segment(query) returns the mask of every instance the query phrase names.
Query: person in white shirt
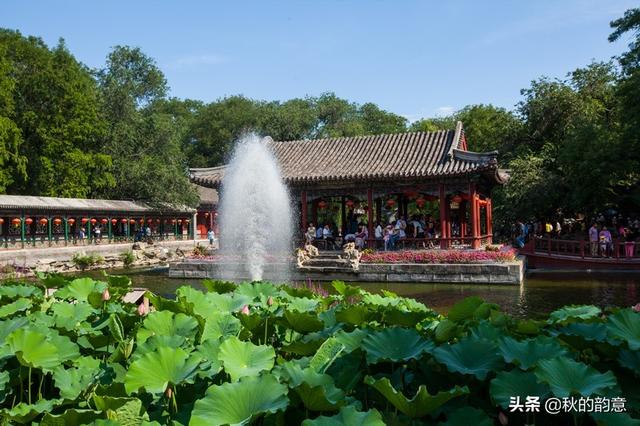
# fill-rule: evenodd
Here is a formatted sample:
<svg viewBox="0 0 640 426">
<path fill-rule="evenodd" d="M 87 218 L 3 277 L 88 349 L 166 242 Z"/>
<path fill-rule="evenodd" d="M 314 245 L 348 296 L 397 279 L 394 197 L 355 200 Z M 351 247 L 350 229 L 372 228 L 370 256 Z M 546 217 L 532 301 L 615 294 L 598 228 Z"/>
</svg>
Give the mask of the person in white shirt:
<svg viewBox="0 0 640 426">
<path fill-rule="evenodd" d="M 379 240 L 383 238 L 384 234 L 383 233 L 383 229 L 380 223 L 381 222 L 378 222 L 374 230 L 374 233 L 375 239 Z"/>
<path fill-rule="evenodd" d="M 209 229 L 207 233 L 207 237 L 210 245 L 214 245 L 213 244 L 215 240 L 215 234 L 213 230 L 214 229 Z"/>
<path fill-rule="evenodd" d="M 307 244 L 309 244 L 313 243 L 313 242 L 316 237 L 316 229 L 313 225 L 313 223 L 309 223 L 305 236 Z"/>
</svg>

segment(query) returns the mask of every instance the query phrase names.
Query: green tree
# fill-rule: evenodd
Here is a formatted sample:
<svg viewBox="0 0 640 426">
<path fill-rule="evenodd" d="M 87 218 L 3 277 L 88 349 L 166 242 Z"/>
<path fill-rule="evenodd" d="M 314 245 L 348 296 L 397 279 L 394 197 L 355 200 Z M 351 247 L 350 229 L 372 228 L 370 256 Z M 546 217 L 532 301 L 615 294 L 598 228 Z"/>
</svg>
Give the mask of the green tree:
<svg viewBox="0 0 640 426">
<path fill-rule="evenodd" d="M 384 134 L 401 133 L 406 131 L 407 120 L 403 117 L 383 110 L 374 104 L 372 103 L 366 103 L 359 107 L 359 114 L 365 134 Z"/>
</svg>

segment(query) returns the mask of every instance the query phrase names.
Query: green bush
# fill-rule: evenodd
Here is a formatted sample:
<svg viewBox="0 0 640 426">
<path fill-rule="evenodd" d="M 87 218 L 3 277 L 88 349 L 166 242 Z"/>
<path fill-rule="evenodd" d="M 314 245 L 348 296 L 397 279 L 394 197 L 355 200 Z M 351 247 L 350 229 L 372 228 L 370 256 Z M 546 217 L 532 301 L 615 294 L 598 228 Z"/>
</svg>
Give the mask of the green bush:
<svg viewBox="0 0 640 426">
<path fill-rule="evenodd" d="M 192 253 L 195 256 L 205 256 L 208 254 L 207 249 L 207 247 L 198 244 L 193 248 Z"/>
<path fill-rule="evenodd" d="M 84 270 L 89 267 L 94 266 L 103 262 L 104 262 L 104 258 L 102 256 L 94 254 L 88 254 L 90 255 L 79 253 L 75 253 L 72 259 L 73 263 L 82 270 Z"/>
<path fill-rule="evenodd" d="M 130 266 L 135 262 L 136 258 L 133 252 L 134 251 L 129 250 L 120 254 L 120 257 L 123 262 L 125 267 L 129 267 Z"/>
<path fill-rule="evenodd" d="M 57 275 L 35 283 L 8 282 L 0 286 L 0 423 L 79 424 L 139 424 L 148 421 L 199 426 L 230 424 L 376 425 L 497 424 L 533 424 L 532 413 L 509 411 L 510 397 L 540 396 L 542 405 L 547 397 L 625 397 L 627 413 L 535 413 L 535 424 L 638 424 L 640 401 L 640 314 L 631 308 L 601 309 L 595 306 L 567 306 L 552 313 L 544 320 L 515 319 L 499 311 L 497 306 L 474 297 L 460 301 L 444 317 L 413 300 L 389 293 L 374 294 L 335 281 L 335 294 L 320 296 L 317 289 L 255 282 L 239 284 L 205 281 L 206 293 L 187 286 L 178 289 L 174 301 L 146 293 L 152 307 L 121 302 L 130 285 L 129 278 L 107 276 L 105 282 L 86 278 L 68 278 Z M 44 297 L 44 288 L 59 288 L 51 297 Z"/>
</svg>

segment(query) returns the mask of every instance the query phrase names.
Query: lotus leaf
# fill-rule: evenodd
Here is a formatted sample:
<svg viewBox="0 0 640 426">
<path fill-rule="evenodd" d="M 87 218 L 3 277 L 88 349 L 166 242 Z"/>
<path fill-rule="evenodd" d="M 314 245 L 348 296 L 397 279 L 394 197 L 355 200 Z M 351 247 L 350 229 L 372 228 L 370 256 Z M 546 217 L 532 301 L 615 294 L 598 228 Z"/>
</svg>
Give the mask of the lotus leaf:
<svg viewBox="0 0 640 426">
<path fill-rule="evenodd" d="M 10 319 L 0 321 L 0 345 L 5 342 L 6 337 L 10 335 L 13 331 L 26 326 L 30 321 L 25 317 L 17 317 Z"/>
<path fill-rule="evenodd" d="M 383 321 L 385 324 L 412 328 L 418 323 L 424 319 L 429 315 L 427 312 L 420 312 L 406 311 L 402 308 L 388 308 L 383 311 Z"/>
<path fill-rule="evenodd" d="M 548 359 L 568 355 L 568 351 L 554 340 L 543 336 L 538 336 L 537 338 L 533 338 L 521 341 L 518 341 L 510 337 L 505 337 L 499 340 L 499 349 L 505 361 L 511 363 L 518 365 L 521 369 L 526 370 L 534 366 L 542 359 Z"/>
<path fill-rule="evenodd" d="M 139 425 L 148 419 L 148 415 L 146 414 L 141 400 L 137 398 L 117 397 L 104 396 L 94 395 L 93 400 L 96 408 L 110 414 L 109 418 L 117 422 L 116 424 L 127 426 Z"/>
<path fill-rule="evenodd" d="M 576 394 L 587 396 L 598 394 L 616 385 L 616 379 L 612 372 L 608 371 L 603 374 L 591 367 L 583 363 L 574 361 L 565 357 L 556 357 L 558 358 L 539 361 L 538 366 L 535 373 L 539 380 L 548 383 L 554 395 L 561 398 Z"/>
<path fill-rule="evenodd" d="M 333 378 L 329 375 L 316 372 L 313 368 L 309 367 L 304 368 L 292 362 L 287 362 L 277 370 L 281 377 L 288 381 L 290 386 L 298 395 L 307 409 L 314 411 L 331 411 L 336 410 L 345 403 L 344 399 L 345 395 L 343 391 L 339 389 L 335 386 Z"/>
<path fill-rule="evenodd" d="M 469 330 L 470 332 L 470 336 L 479 339 L 485 339 L 491 341 L 497 341 L 503 334 L 502 330 L 492 325 L 489 321 L 483 320 L 477 325 Z"/>
<path fill-rule="evenodd" d="M 468 406 L 466 407 L 459 408 L 447 415 L 447 421 L 438 423 L 438 426 L 465 426 L 469 425 L 480 426 L 493 426 L 494 422 L 489 418 L 485 412 L 477 408 Z"/>
<path fill-rule="evenodd" d="M 343 330 L 338 330 L 335 334 L 334 332 L 333 338 L 345 346 L 344 351 L 348 353 L 360 348 L 362 341 L 369 333 L 365 330 L 356 328 L 351 332 L 346 332 Z"/>
<path fill-rule="evenodd" d="M 449 371 L 464 374 L 473 375 L 479 379 L 484 380 L 488 373 L 499 369 L 502 365 L 502 358 L 498 353 L 498 349 L 495 344 L 484 339 L 466 338 L 453 345 L 444 345 L 437 348 L 432 352 L 435 359 L 446 366 Z"/>
<path fill-rule="evenodd" d="M 548 396 L 550 392 L 549 387 L 545 384 L 538 382 L 535 374 L 531 372 L 524 372 L 517 369 L 508 372 L 504 371 L 497 374 L 495 378 L 491 381 L 490 388 L 491 397 L 494 402 L 505 409 L 509 408 L 510 397 L 520 396 L 522 401 L 525 401 L 527 396 L 539 396 L 541 400 Z"/>
<path fill-rule="evenodd" d="M 68 409 L 63 413 L 54 415 L 50 413 L 46 413 L 40 423 L 40 426 L 57 426 L 80 425 L 94 424 L 95 421 L 101 419 L 106 419 L 107 414 L 99 411 L 87 409 Z"/>
<path fill-rule="evenodd" d="M 216 280 L 206 279 L 202 281 L 202 285 L 210 292 L 219 293 L 230 293 L 234 291 L 237 287 L 235 283 Z"/>
<path fill-rule="evenodd" d="M 137 359 L 146 354 L 155 351 L 161 347 L 167 347 L 176 348 L 180 347 L 187 350 L 189 346 L 183 336 L 177 335 L 155 335 L 150 337 L 143 343 L 137 345 L 135 350 L 133 353 L 133 358 Z"/>
<path fill-rule="evenodd" d="M 608 334 L 611 337 L 620 339 L 626 342 L 630 350 L 640 350 L 640 314 L 632 311 L 631 309 L 623 309 L 608 318 L 607 326 Z"/>
<path fill-rule="evenodd" d="M 20 298 L 13 302 L 0 307 L 0 318 L 6 318 L 11 316 L 19 312 L 25 311 L 32 307 L 32 303 L 30 299 L 24 298 Z"/>
<path fill-rule="evenodd" d="M 320 346 L 313 357 L 310 362 L 310 367 L 315 371 L 324 373 L 338 357 L 342 354 L 346 347 L 335 338 L 329 338 Z"/>
<path fill-rule="evenodd" d="M 306 333 L 318 331 L 324 329 L 324 323 L 319 319 L 317 314 L 308 312 L 302 312 L 285 310 L 284 316 L 287 322 L 292 329 L 300 333 Z"/>
<path fill-rule="evenodd" d="M 366 306 L 358 305 L 349 305 L 340 309 L 336 311 L 336 320 L 344 323 L 356 325 L 360 325 L 366 323 L 372 316 L 372 312 Z"/>
<path fill-rule="evenodd" d="M 168 311 L 158 311 L 150 313 L 144 321 L 142 326 L 137 333 L 137 343 L 144 343 L 150 336 L 159 335 L 169 336 L 178 335 L 190 340 L 195 340 L 196 331 L 198 328 L 198 323 L 196 319 L 187 315 L 180 313 L 176 314 Z"/>
<path fill-rule="evenodd" d="M 0 288 L 0 300 L 5 299 L 12 300 L 18 298 L 37 298 L 41 297 L 43 293 L 41 289 L 37 287 L 33 286 L 23 285 L 2 285 Z"/>
<path fill-rule="evenodd" d="M 362 299 L 363 303 L 368 304 L 387 307 L 392 306 L 396 306 L 401 303 L 401 299 L 394 297 L 388 297 L 382 296 L 378 294 L 374 294 L 366 293 Z"/>
<path fill-rule="evenodd" d="M 183 286 L 176 291 L 176 300 L 184 306 L 185 306 L 185 311 L 190 314 L 195 315 L 201 318 L 206 318 L 211 313 L 216 311 L 216 304 L 213 297 L 209 299 L 209 294 L 204 293 L 191 287 Z"/>
<path fill-rule="evenodd" d="M 549 316 L 549 322 L 556 323 L 566 321 L 572 319 L 579 319 L 584 320 L 598 317 L 601 313 L 600 308 L 592 305 L 569 305 L 571 306 L 566 306 L 553 312 Z"/>
<path fill-rule="evenodd" d="M 345 299 L 348 299 L 354 296 L 358 296 L 362 294 L 362 290 L 356 286 L 351 286 L 346 284 L 342 281 L 333 281 L 331 284 L 334 289 Z"/>
<path fill-rule="evenodd" d="M 441 343 L 449 341 L 457 335 L 459 331 L 459 326 L 454 322 L 448 319 L 444 319 L 438 323 L 435 329 L 434 337 L 436 342 Z"/>
<path fill-rule="evenodd" d="M 239 319 L 227 313 L 215 312 L 207 314 L 201 336 L 201 342 L 210 339 L 217 339 L 235 335 L 238 335 L 241 329 L 241 323 Z"/>
<path fill-rule="evenodd" d="M 314 339 L 309 339 L 307 335 L 303 338 L 295 341 L 289 344 L 282 347 L 282 351 L 286 353 L 290 353 L 305 356 L 314 354 L 326 339 L 322 338 Z"/>
<path fill-rule="evenodd" d="M 10 375 L 8 371 L 1 371 L 0 374 L 0 403 L 2 403 L 5 399 L 7 395 L 11 392 L 11 388 L 7 389 L 7 384 L 9 384 L 10 379 Z"/>
<path fill-rule="evenodd" d="M 163 347 L 159 347 L 156 351 L 148 353 L 133 362 L 127 372 L 124 380 L 125 388 L 128 394 L 139 391 L 142 388 L 146 391 L 153 394 L 160 394 L 164 392 L 169 385 L 177 385 L 184 382 L 190 382 L 196 373 L 201 357 L 197 354 L 189 354 L 180 348 Z"/>
<path fill-rule="evenodd" d="M 473 297 L 468 297 L 457 303 L 449 310 L 448 315 L 448 319 L 454 322 L 461 322 L 461 321 L 473 319 L 474 314 L 479 307 L 484 303 L 482 299 L 476 296 L 471 296 Z"/>
<path fill-rule="evenodd" d="M 434 412 L 448 401 L 459 396 L 465 395 L 469 393 L 469 388 L 456 386 L 448 391 L 441 391 L 434 395 L 429 394 L 425 385 L 420 385 L 416 394 L 413 398 L 409 399 L 400 392 L 393 388 L 389 379 L 387 377 L 377 380 L 370 376 L 366 376 L 364 380 L 366 384 L 371 386 L 377 390 L 395 407 L 404 414 L 413 418 L 418 418 Z"/>
<path fill-rule="evenodd" d="M 52 333 L 48 336 L 30 329 L 21 328 L 14 331 L 6 338 L 7 342 L 12 352 L 14 352 L 20 363 L 26 367 L 39 368 L 49 371 L 67 360 L 74 359 L 80 355 L 77 346 L 66 337 L 57 335 Z"/>
<path fill-rule="evenodd" d="M 74 299 L 83 302 L 89 302 L 89 296 L 93 293 L 102 294 L 107 287 L 107 283 L 99 281 L 96 281 L 90 278 L 77 278 L 72 281 L 66 286 L 57 290 L 54 294 L 55 297 L 65 299 Z"/>
<path fill-rule="evenodd" d="M 91 305 L 85 302 L 71 303 L 64 301 L 59 301 L 54 304 L 51 309 L 55 322 L 56 327 L 69 331 L 81 329 L 81 322 L 86 321 L 95 311 Z"/>
<path fill-rule="evenodd" d="M 384 426 L 385 424 L 379 412 L 375 409 L 364 412 L 360 412 L 354 406 L 350 405 L 341 408 L 339 413 L 334 416 L 329 417 L 325 416 L 320 416 L 312 420 L 310 419 L 303 421 L 302 426 Z"/>
<path fill-rule="evenodd" d="M 640 377 L 640 351 L 632 351 L 624 349 L 619 352 L 618 361 L 620 365 L 632 371 L 636 376 Z"/>
<path fill-rule="evenodd" d="M 56 386 L 60 391 L 60 397 L 69 400 L 74 400 L 90 385 L 95 381 L 100 371 L 100 361 L 96 359 L 88 357 L 81 357 L 75 362 L 73 367 L 67 368 L 63 366 L 57 366 L 53 371 L 53 378 Z"/>
<path fill-rule="evenodd" d="M 45 412 L 51 411 L 61 400 L 53 399 L 41 399 L 33 404 L 28 404 L 24 402 L 16 404 L 13 408 L 0 410 L 0 415 L 13 422 L 22 423 L 28 423 L 39 415 Z"/>
<path fill-rule="evenodd" d="M 290 299 L 290 300 L 287 306 L 288 310 L 303 312 L 311 311 L 315 311 L 319 305 L 318 301 L 313 299 L 302 297 L 294 297 Z"/>
<path fill-rule="evenodd" d="M 576 336 L 584 338 L 586 340 L 605 342 L 607 337 L 607 328 L 605 324 L 601 323 L 571 323 L 555 331 L 555 334 L 561 334 L 571 336 Z"/>
<path fill-rule="evenodd" d="M 362 347 L 366 353 L 367 357 L 367 362 L 371 364 L 383 361 L 388 361 L 397 362 L 420 358 L 424 352 L 432 351 L 435 347 L 433 343 L 421 337 L 415 330 L 402 328 L 387 328 L 381 331 L 369 333 L 362 341 Z"/>
<path fill-rule="evenodd" d="M 226 383 L 209 387 L 204 398 L 197 400 L 191 413 L 190 426 L 242 425 L 247 424 L 255 417 L 264 414 L 274 413 L 285 409 L 288 405 L 287 386 L 280 384 L 271 373 L 256 377 L 245 377 L 234 383 Z"/>
<path fill-rule="evenodd" d="M 269 370 L 274 367 L 275 352 L 273 347 L 264 345 L 256 345 L 250 342 L 246 342 L 242 341 L 236 337 L 229 337 L 219 346 L 218 359 L 222 362 L 225 372 L 229 374 L 232 381 L 236 381 L 243 377 L 256 375 L 262 371 Z"/>
<path fill-rule="evenodd" d="M 215 339 L 211 339 L 205 341 L 197 347 L 197 352 L 203 360 L 203 361 L 200 367 L 199 377 L 211 377 L 219 372 L 223 364 L 218 360 L 219 353 L 220 341 Z"/>
<path fill-rule="evenodd" d="M 255 282 L 253 283 L 243 283 L 237 286 L 235 293 L 241 295 L 245 296 L 251 300 L 255 301 L 256 299 L 260 299 L 262 295 L 275 297 L 279 295 L 280 291 L 277 287 L 273 285 L 268 283 Z"/>
</svg>

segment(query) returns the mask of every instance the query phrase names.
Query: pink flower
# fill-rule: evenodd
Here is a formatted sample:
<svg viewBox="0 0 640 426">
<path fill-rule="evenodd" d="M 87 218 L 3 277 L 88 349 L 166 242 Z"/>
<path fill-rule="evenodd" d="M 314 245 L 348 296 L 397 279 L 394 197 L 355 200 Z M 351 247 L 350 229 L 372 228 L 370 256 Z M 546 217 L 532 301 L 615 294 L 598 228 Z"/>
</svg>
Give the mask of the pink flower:
<svg viewBox="0 0 640 426">
<path fill-rule="evenodd" d="M 137 311 L 140 316 L 145 316 L 150 312 L 149 303 L 149 299 L 145 296 L 142 303 L 138 306 Z"/>
<path fill-rule="evenodd" d="M 635 312 L 640 313 L 640 303 L 635 304 L 637 305 L 632 306 L 632 310 Z"/>
<path fill-rule="evenodd" d="M 173 394 L 173 391 L 171 386 L 168 386 L 165 391 L 165 396 L 169 399 L 171 399 Z"/>
<path fill-rule="evenodd" d="M 110 300 L 111 297 L 109 291 L 107 287 L 103 292 L 102 295 L 102 301 L 106 301 Z"/>
<path fill-rule="evenodd" d="M 268 306 L 272 306 L 274 302 L 273 303 L 273 299 L 272 296 L 269 296 L 267 300 L 267 304 Z"/>
<path fill-rule="evenodd" d="M 245 305 L 241 308 L 240 313 L 244 315 L 248 315 L 250 314 L 249 307 L 248 305 Z"/>
</svg>

